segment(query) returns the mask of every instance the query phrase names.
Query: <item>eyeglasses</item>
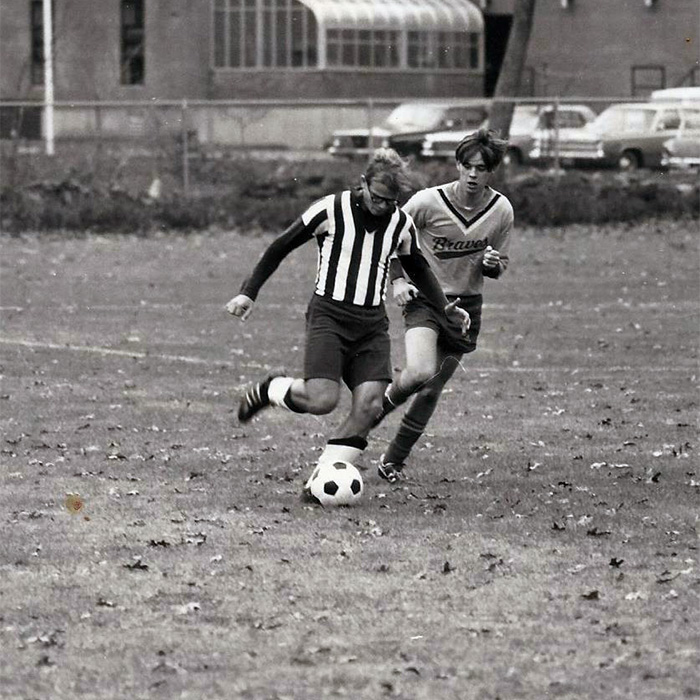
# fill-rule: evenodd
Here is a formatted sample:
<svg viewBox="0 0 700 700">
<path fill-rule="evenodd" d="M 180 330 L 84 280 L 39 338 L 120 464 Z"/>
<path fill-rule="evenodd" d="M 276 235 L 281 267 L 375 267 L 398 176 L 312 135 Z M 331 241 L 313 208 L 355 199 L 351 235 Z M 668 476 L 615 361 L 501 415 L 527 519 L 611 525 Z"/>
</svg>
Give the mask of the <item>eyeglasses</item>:
<svg viewBox="0 0 700 700">
<path fill-rule="evenodd" d="M 370 196 L 371 201 L 376 204 L 385 204 L 395 206 L 398 204 L 398 200 L 394 198 L 385 197 L 372 192 L 368 185 L 367 190 Z"/>
</svg>

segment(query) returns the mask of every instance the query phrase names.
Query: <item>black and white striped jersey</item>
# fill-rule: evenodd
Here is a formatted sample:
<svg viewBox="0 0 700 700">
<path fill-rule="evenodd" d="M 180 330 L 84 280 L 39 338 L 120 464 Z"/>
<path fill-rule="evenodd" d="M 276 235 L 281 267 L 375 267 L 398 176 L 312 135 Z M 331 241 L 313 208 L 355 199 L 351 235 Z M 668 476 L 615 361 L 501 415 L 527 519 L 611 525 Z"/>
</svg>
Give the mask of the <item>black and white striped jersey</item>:
<svg viewBox="0 0 700 700">
<path fill-rule="evenodd" d="M 361 207 L 358 193 L 348 190 L 340 193 L 326 196 L 311 205 L 301 216 L 306 229 L 316 238 L 318 246 L 318 265 L 314 294 L 335 300 L 366 307 L 375 307 L 383 303 L 386 293 L 390 256 L 414 254 L 419 248 L 412 217 L 398 208 L 389 215 L 380 218 L 370 215 Z"/>
</svg>

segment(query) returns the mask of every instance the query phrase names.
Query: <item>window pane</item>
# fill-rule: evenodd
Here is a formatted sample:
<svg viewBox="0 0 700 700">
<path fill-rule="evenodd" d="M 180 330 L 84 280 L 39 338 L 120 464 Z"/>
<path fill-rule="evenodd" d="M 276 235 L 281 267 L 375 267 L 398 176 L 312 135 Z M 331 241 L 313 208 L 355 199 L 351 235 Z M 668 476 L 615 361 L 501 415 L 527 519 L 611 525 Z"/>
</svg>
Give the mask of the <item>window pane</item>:
<svg viewBox="0 0 700 700">
<path fill-rule="evenodd" d="M 231 67 L 241 67 L 241 46 L 240 42 L 241 28 L 241 14 L 236 11 L 229 12 L 229 56 L 228 65 Z"/>
<path fill-rule="evenodd" d="M 121 7 L 121 52 L 120 63 L 121 83 L 128 85 L 143 84 L 145 79 L 145 38 L 144 15 L 144 0 L 122 0 Z"/>
<path fill-rule="evenodd" d="M 244 56 L 243 65 L 247 67 L 256 67 L 257 27 L 257 20 L 255 8 L 255 0 L 243 0 L 245 7 L 243 11 L 242 41 L 244 49 Z"/>
</svg>

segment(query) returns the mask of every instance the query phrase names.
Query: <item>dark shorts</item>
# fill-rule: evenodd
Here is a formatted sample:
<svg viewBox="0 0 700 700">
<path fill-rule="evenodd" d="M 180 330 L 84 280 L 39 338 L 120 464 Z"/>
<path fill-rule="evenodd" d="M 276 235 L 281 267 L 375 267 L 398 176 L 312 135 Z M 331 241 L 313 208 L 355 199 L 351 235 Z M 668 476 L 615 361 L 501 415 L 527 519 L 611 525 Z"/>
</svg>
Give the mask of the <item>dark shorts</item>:
<svg viewBox="0 0 700 700">
<path fill-rule="evenodd" d="M 305 379 L 326 378 L 338 381 L 342 379 L 351 390 L 365 381 L 390 381 L 392 377 L 390 339 L 388 331 L 389 323 L 384 306 L 367 308 L 328 299 L 314 295 L 309 304 L 306 314 L 306 342 L 304 366 Z"/>
<path fill-rule="evenodd" d="M 459 297 L 458 306 L 468 311 L 471 319 L 471 325 L 466 337 L 462 336 L 459 324 L 449 321 L 442 311 L 438 311 L 428 303 L 424 296 L 419 294 L 416 298 L 411 300 L 404 306 L 403 313 L 406 330 L 418 327 L 426 327 L 435 330 L 438 335 L 438 346 L 445 352 L 463 354 L 473 352 L 476 348 L 478 336 L 481 324 L 481 314 L 483 299 L 482 295 L 476 295 Z M 456 297 L 448 295 L 448 300 L 453 301 Z"/>
</svg>

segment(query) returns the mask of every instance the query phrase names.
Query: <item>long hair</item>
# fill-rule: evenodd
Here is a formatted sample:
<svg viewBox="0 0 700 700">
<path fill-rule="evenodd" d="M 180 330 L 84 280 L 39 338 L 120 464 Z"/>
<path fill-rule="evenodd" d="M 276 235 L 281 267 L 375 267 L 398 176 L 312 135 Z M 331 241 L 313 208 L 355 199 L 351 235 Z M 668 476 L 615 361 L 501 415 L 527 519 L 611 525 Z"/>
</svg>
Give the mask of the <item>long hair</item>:
<svg viewBox="0 0 700 700">
<path fill-rule="evenodd" d="M 457 162 L 464 164 L 468 162 L 469 158 L 477 152 L 481 153 L 484 163 L 489 171 L 493 171 L 502 161 L 507 151 L 508 143 L 507 139 L 502 139 L 496 131 L 483 128 L 469 134 L 462 139 L 456 148 L 455 155 Z"/>
<path fill-rule="evenodd" d="M 407 164 L 393 148 L 380 148 L 375 150 L 365 170 L 365 177 L 369 185 L 374 181 L 380 182 L 397 197 L 411 191 L 413 187 Z"/>
</svg>

